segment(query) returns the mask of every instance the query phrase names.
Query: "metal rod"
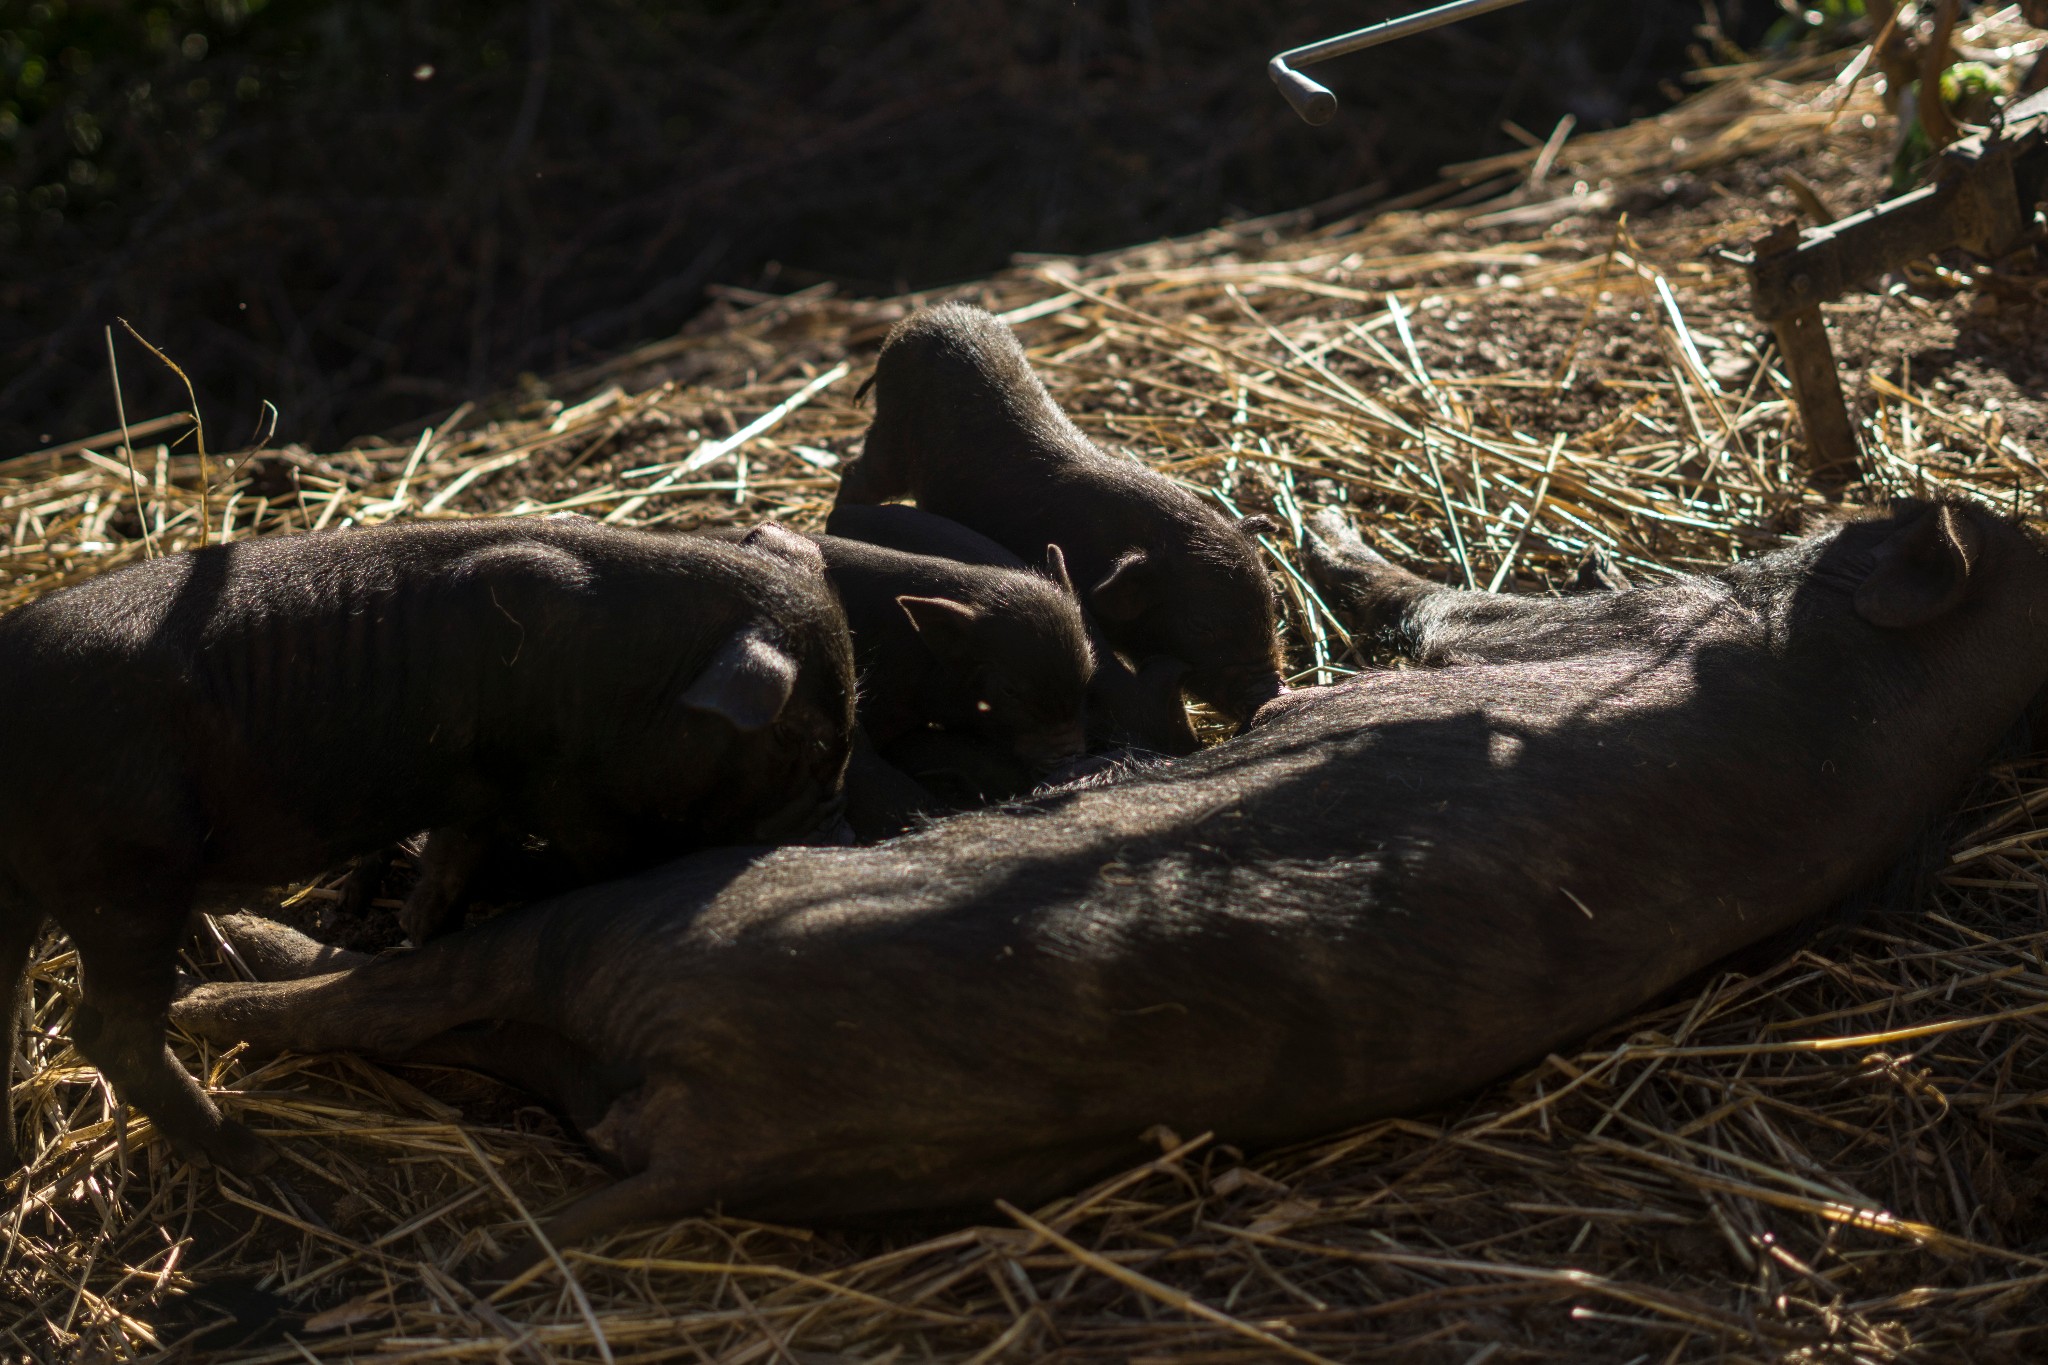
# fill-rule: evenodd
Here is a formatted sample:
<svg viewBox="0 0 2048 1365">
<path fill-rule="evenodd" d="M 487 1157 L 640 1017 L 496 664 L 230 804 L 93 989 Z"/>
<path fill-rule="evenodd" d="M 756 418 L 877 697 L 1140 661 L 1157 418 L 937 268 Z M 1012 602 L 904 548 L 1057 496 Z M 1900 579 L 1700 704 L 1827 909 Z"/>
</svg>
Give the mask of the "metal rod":
<svg viewBox="0 0 2048 1365">
<path fill-rule="evenodd" d="M 1295 64 L 1306 65 L 1369 48 L 1514 5 L 1526 0 L 1456 0 L 1433 8 L 1373 24 L 1345 34 L 1284 51 L 1269 60 L 1268 73 L 1293 109 L 1310 125 L 1326 124 L 1335 114 L 1338 100 L 1330 90 L 1295 69 Z"/>
</svg>

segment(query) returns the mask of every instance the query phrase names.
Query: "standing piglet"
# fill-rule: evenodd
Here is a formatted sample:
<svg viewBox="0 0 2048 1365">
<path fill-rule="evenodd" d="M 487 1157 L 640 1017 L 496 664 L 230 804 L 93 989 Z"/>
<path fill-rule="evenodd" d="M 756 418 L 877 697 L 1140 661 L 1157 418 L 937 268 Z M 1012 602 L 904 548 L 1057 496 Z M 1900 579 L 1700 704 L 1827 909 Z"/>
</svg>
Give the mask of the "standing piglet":
<svg viewBox="0 0 2048 1365">
<path fill-rule="evenodd" d="M 707 843 L 798 838 L 832 814 L 847 755 L 854 678 L 847 629 L 810 543 L 772 526 L 735 545 L 617 530 L 579 519 L 426 523 L 242 542 L 143 563 L 56 593 L 0 618 L 0 715 L 8 716 L 14 780 L 0 791 L 0 1008 L 11 1035 L 22 965 L 47 917 L 72 938 L 85 976 L 71 1036 L 81 1052 L 185 1152 L 246 1168 L 263 1160 L 262 1144 L 222 1115 L 164 1045 L 177 948 L 201 883 L 277 884 L 431 828 L 427 885 L 446 896 L 484 839 L 511 830 L 546 836 L 589 876 L 624 871 Z M 0 1136 L 0 1163 L 16 1165 L 11 1114 Z"/>
<path fill-rule="evenodd" d="M 1238 720 L 1282 690 L 1273 596 L 1251 536 L 1169 480 L 1133 461 L 1112 457 L 1095 446 L 1054 403 L 1008 326 L 979 308 L 955 303 L 915 313 L 889 333 L 873 376 L 875 412 L 861 456 L 845 467 L 838 500 L 843 506 L 911 496 L 921 508 L 970 526 L 1027 559 L 1058 543 L 1086 604 L 1118 649 L 1138 657 L 1168 655 L 1185 662 L 1187 690 Z"/>
</svg>

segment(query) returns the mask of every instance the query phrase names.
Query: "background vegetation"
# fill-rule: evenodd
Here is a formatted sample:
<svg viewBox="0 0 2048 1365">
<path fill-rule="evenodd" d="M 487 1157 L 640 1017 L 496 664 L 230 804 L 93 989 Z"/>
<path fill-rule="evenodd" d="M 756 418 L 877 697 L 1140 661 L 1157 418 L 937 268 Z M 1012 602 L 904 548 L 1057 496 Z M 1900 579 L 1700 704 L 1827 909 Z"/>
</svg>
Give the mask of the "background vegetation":
<svg viewBox="0 0 2048 1365">
<path fill-rule="evenodd" d="M 321 442 L 422 418 L 528 371 L 543 373 L 681 325 L 714 281 L 781 290 L 827 280 L 879 292 L 973 277 L 1020 251 L 1084 252 L 1337 196 L 1389 192 L 1453 160 L 1511 146 L 1504 119 L 1544 134 L 1565 111 L 1601 127 L 1658 103 L 1711 16 L 1739 41 L 1783 15 L 1766 1 L 1548 0 L 1327 69 L 1347 107 L 1328 129 L 1299 124 L 1260 72 L 1269 52 L 1413 6 L 1405 0 L 1274 6 L 1242 0 L 411 0 L 359 5 L 326 0 L 0 0 L 0 455 L 111 426 L 102 327 L 122 314 L 190 370 L 220 441 L 246 437 L 265 399 L 282 409 L 281 438 Z M 168 380 L 139 361 L 125 368 L 136 414 L 182 406 Z"/>
</svg>

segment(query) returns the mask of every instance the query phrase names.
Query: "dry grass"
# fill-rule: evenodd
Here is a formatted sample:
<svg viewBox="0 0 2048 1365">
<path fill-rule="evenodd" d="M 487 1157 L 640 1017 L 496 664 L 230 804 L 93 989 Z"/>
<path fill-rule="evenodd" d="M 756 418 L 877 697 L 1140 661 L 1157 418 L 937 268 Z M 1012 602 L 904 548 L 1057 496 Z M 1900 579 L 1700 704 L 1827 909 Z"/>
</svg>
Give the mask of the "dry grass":
<svg viewBox="0 0 2048 1365">
<path fill-rule="evenodd" d="M 278 1177 L 250 1182 L 187 1168 L 133 1116 L 123 1132 L 105 1089 L 64 1044 L 73 960 L 56 942 L 41 957 L 16 1098 L 37 1155 L 0 1251 L 1 1353 L 82 1358 L 152 1354 L 221 1318 L 192 1297 L 226 1280 L 312 1317 L 222 1360 L 877 1360 L 1364 1361 L 2036 1360 L 2048 1342 L 2048 885 L 2032 852 L 2048 834 L 2048 759 L 2030 754 L 1992 764 L 1945 834 L 1946 863 L 1917 913 L 1880 915 L 1754 975 L 1725 974 L 1453 1109 L 1250 1157 L 1194 1135 L 1163 1135 L 1159 1161 L 1073 1199 L 933 1235 L 812 1233 L 712 1217 L 613 1239 L 483 1300 L 462 1285 L 465 1270 L 599 1174 L 550 1120 L 494 1087 L 450 1072 L 389 1072 L 346 1057 L 284 1058 L 257 1067 L 182 1045 L 186 1058 L 287 1155 Z M 1248 225 L 1090 261 L 1028 263 L 963 293 L 1011 316 L 1059 397 L 1091 432 L 1245 510 L 1269 510 L 1298 671 L 1331 676 L 1361 663 L 1293 568 L 1303 514 L 1345 502 L 1386 552 L 1448 579 L 1534 592 L 1567 581 L 1595 548 L 1638 579 L 1721 564 L 1782 539 L 1831 496 L 1804 480 L 1782 377 L 1743 308 L 1740 275 L 1711 253 L 1782 216 L 1765 191 L 1792 165 L 1827 193 L 1867 193 L 1889 135 L 1873 89 L 1835 81 L 1844 59 L 1731 71 L 1662 120 L 1452 172 L 1437 194 L 1467 206 Z M 740 297 L 688 334 L 564 380 L 496 421 L 464 413 L 414 441 L 301 459 L 296 489 L 278 456 L 242 457 L 213 491 L 215 539 L 408 516 L 582 513 L 643 525 L 819 518 L 865 421 L 852 396 L 884 328 L 915 301 L 854 302 Z M 2048 427 L 1911 363 L 1852 374 L 1869 453 L 1858 498 L 1939 486 L 2048 516 L 2035 449 Z M 119 441 L 1 465 L 9 604 L 145 553 Z M 199 536 L 195 461 L 144 450 L 139 463 L 146 523 L 172 549 Z M 1913 295 L 1841 310 L 1940 338 L 1968 317 L 1971 279 L 1927 270 Z M 2009 13 L 1965 40 L 1986 49 L 2035 40 Z M 2011 262 L 1994 275 L 2008 319 L 2035 277 Z"/>
</svg>

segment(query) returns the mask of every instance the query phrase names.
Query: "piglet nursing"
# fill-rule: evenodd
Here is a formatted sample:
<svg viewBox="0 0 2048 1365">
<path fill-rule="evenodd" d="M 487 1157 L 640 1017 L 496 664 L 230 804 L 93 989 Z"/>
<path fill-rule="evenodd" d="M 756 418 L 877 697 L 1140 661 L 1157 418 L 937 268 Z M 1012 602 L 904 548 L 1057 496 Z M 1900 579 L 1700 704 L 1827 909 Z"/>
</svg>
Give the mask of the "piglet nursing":
<svg viewBox="0 0 2048 1365">
<path fill-rule="evenodd" d="M 78 948 L 85 988 L 72 1033 L 79 1050 L 184 1151 L 247 1167 L 262 1158 L 258 1143 L 219 1111 L 165 1049 L 163 1020 L 195 890 L 203 883 L 280 884 L 431 828 L 429 868 L 407 924 L 420 939 L 440 930 L 478 849 L 506 833 L 546 836 L 589 877 L 625 872 L 706 844 L 793 838 L 835 818 L 854 700 L 850 640 L 813 546 L 773 527 L 734 545 L 616 530 L 578 519 L 411 524 L 235 543 L 140 564 L 49 595 L 0 619 L 0 714 L 12 718 L 9 760 L 27 779 L 0 789 L 0 1010 L 11 1028 L 22 965 L 47 918 Z M 15 1165 L 11 1118 L 0 1136 L 0 1163 Z"/>
<path fill-rule="evenodd" d="M 1117 648 L 1139 659 L 1164 654 L 1184 663 L 1186 689 L 1239 720 L 1282 689 L 1273 596 L 1251 536 L 1180 486 L 1134 461 L 1111 456 L 1094 445 L 1055 404 L 1008 326 L 977 307 L 948 304 L 912 315 L 889 333 L 872 379 L 875 411 L 862 454 L 843 469 L 840 506 L 912 497 L 921 509 L 960 522 L 1030 561 L 1057 543 L 1087 606 Z"/>
</svg>

